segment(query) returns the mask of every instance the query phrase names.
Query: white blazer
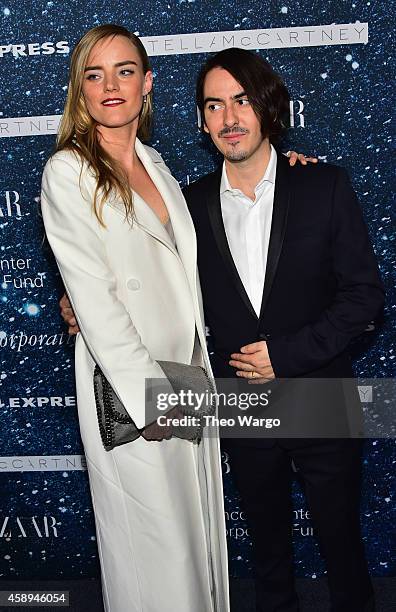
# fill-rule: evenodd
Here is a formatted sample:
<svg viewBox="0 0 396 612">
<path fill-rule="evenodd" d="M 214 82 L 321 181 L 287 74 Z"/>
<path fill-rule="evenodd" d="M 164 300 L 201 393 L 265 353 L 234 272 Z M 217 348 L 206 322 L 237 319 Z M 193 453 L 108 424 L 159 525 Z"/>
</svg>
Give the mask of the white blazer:
<svg viewBox="0 0 396 612">
<path fill-rule="evenodd" d="M 103 448 L 97 425 L 92 376 L 95 363 L 99 365 L 138 427 L 145 426 L 145 378 L 165 378 L 156 360 L 170 360 L 190 364 L 194 356 L 211 370 L 206 347 L 202 303 L 196 264 L 196 237 L 192 221 L 179 186 L 157 152 L 136 140 L 136 152 L 168 208 L 176 240 L 176 248 L 155 213 L 139 198 L 135 198 L 135 219 L 131 225 L 126 219 L 123 204 L 115 198 L 106 202 L 103 212 L 105 227 L 100 225 L 92 209 L 95 177 L 70 151 L 58 152 L 48 161 L 43 174 L 41 205 L 46 232 L 81 330 L 76 342 L 76 380 L 80 429 L 86 455 L 96 522 L 105 607 L 110 612 L 170 612 L 176 610 L 194 612 L 225 612 L 229 609 L 227 559 L 220 456 L 218 439 L 204 439 L 199 446 L 183 440 L 148 442 L 141 438 L 107 453 Z M 200 355 L 194 353 L 196 329 L 201 347 Z M 148 537 L 147 529 L 159 537 Z"/>
</svg>

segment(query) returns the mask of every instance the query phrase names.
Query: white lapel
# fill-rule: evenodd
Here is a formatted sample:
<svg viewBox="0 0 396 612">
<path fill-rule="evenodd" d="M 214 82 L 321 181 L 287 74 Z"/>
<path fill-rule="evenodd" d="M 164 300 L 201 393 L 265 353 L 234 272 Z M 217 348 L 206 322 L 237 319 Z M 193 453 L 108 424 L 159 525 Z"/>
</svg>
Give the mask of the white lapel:
<svg viewBox="0 0 396 612">
<path fill-rule="evenodd" d="M 138 226 L 153 237 L 161 242 L 177 256 L 177 252 L 168 232 L 152 209 L 144 201 L 138 194 L 134 193 L 133 198 L 134 212 L 135 214 L 133 223 L 136 222 Z"/>
<path fill-rule="evenodd" d="M 134 197 L 134 204 L 137 222 L 140 228 L 162 243 L 181 259 L 188 280 L 196 311 L 201 319 L 201 325 L 204 330 L 204 323 L 202 319 L 198 298 L 197 285 L 197 249 L 195 229 L 178 182 L 167 170 L 159 156 L 157 160 L 136 137 L 135 149 L 138 156 L 165 203 L 170 217 L 177 247 L 176 251 L 167 231 L 151 208 L 139 197 Z M 118 210 L 125 216 L 125 209 L 121 202 L 113 201 L 108 204 Z M 205 342 L 204 336 L 201 341 Z"/>
<path fill-rule="evenodd" d="M 197 251 L 195 230 L 186 204 L 177 181 L 167 170 L 164 165 L 160 160 L 158 162 L 153 158 L 140 141 L 136 138 L 136 152 L 153 182 L 157 188 L 163 199 L 168 210 L 174 233 L 177 247 L 177 251 L 182 261 L 191 285 L 196 293 L 196 279 Z M 168 233 L 160 222 L 158 218 L 148 206 L 146 206 L 158 222 L 167 237 L 167 242 L 170 242 Z M 153 229 L 153 223 L 149 229 Z"/>
<path fill-rule="evenodd" d="M 160 157 L 156 160 L 138 139 L 136 139 L 136 152 L 161 195 L 167 207 L 174 232 L 178 253 L 183 264 L 190 287 L 196 313 L 197 321 L 201 321 L 198 330 L 202 346 L 206 343 L 204 322 L 202 314 L 202 310 L 198 295 L 197 260 L 197 246 L 195 229 L 184 198 L 177 180 L 169 173 Z M 163 228 L 167 235 L 167 231 Z"/>
<path fill-rule="evenodd" d="M 138 226 L 153 237 L 158 240 L 171 250 L 177 256 L 177 252 L 166 229 L 160 221 L 158 217 L 150 207 L 142 199 L 139 195 L 134 193 L 133 198 L 134 214 L 133 223 L 137 223 Z M 119 213 L 125 218 L 125 206 L 119 197 L 113 197 L 108 200 L 108 205 Z M 144 151 L 142 162 L 153 181 L 156 184 L 149 167 L 150 163 L 147 163 L 146 156 L 151 161 L 148 155 Z M 165 199 L 161 191 L 159 190 L 164 200 Z M 143 145 L 139 142 L 140 145 L 143 149 Z M 142 158 L 139 153 L 139 158 Z"/>
</svg>

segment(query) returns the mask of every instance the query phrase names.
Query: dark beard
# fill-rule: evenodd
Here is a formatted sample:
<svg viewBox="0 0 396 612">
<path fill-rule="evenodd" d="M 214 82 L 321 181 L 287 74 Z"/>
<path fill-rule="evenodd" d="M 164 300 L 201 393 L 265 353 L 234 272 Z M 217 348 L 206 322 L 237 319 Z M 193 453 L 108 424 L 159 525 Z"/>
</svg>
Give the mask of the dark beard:
<svg viewBox="0 0 396 612">
<path fill-rule="evenodd" d="M 236 150 L 228 153 L 224 153 L 224 156 L 227 161 L 234 162 L 243 161 L 248 158 L 248 153 L 245 151 L 236 151 Z"/>
</svg>

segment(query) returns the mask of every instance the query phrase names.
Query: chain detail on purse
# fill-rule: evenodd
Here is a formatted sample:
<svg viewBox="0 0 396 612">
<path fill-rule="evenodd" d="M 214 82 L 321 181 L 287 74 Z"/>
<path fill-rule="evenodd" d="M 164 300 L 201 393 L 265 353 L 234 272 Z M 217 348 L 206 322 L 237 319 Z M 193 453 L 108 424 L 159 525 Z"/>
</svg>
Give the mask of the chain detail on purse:
<svg viewBox="0 0 396 612">
<path fill-rule="evenodd" d="M 203 366 L 195 366 L 166 361 L 157 361 L 165 374 L 173 392 L 177 393 L 188 390 L 203 395 L 209 393 L 205 407 L 198 410 L 193 406 L 191 408 L 184 406 L 179 408 L 182 415 L 188 417 L 195 417 L 194 422 L 186 426 L 178 425 L 173 425 L 173 436 L 196 443 L 200 442 L 203 430 L 202 415 L 213 415 L 216 409 L 215 400 L 215 386 Z M 109 451 L 116 447 L 135 440 L 141 435 L 143 429 L 138 429 L 122 403 L 98 365 L 96 365 L 94 371 L 94 390 L 97 416 L 100 435 L 105 450 Z"/>
</svg>

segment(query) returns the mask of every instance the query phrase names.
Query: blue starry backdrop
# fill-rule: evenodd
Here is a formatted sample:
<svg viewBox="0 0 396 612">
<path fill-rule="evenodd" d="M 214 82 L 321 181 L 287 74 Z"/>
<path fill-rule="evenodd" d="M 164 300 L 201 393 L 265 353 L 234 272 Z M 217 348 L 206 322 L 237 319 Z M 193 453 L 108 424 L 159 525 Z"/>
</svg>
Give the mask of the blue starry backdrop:
<svg viewBox="0 0 396 612">
<path fill-rule="evenodd" d="M 392 377 L 395 342 L 391 335 L 391 313 L 395 306 L 392 252 L 394 232 L 391 226 L 392 187 L 390 122 L 393 92 L 390 58 L 391 26 L 387 3 L 358 0 L 267 1 L 255 0 L 232 2 L 187 0 L 61 1 L 0 0 L 0 72 L 1 76 L 0 129 L 7 118 L 61 114 L 65 97 L 70 49 L 89 27 L 107 22 L 120 23 L 142 36 L 368 22 L 369 43 L 259 50 L 282 74 L 294 100 L 295 124 L 283 145 L 347 167 L 362 206 L 387 289 L 387 305 L 383 321 L 375 322 L 353 347 L 356 373 L 368 377 Z M 86 471 L 70 468 L 63 458 L 83 454 L 76 413 L 73 368 L 73 345 L 60 318 L 57 304 L 63 290 L 44 234 L 39 205 L 41 171 L 53 148 L 54 135 L 0 137 L 0 263 L 0 400 L 1 422 L 0 445 L 0 578 L 63 578 L 98 576 L 98 565 L 93 516 Z M 182 185 L 212 170 L 219 161 L 214 150 L 197 129 L 193 91 L 196 75 L 206 53 L 151 57 L 155 76 L 155 127 L 151 144 L 159 150 Z M 395 463 L 394 440 L 368 440 L 365 447 L 362 521 L 371 572 L 377 576 L 393 575 L 391 529 L 394 524 L 391 474 Z M 251 573 L 251 545 L 247 527 L 232 481 L 232 467 L 223 455 L 231 575 L 246 577 Z M 320 578 L 324 570 L 301 489 L 295 481 L 293 525 L 298 576 Z M 6 46 L 38 43 L 39 53 L 15 57 L 5 50 Z"/>
</svg>

